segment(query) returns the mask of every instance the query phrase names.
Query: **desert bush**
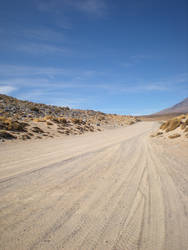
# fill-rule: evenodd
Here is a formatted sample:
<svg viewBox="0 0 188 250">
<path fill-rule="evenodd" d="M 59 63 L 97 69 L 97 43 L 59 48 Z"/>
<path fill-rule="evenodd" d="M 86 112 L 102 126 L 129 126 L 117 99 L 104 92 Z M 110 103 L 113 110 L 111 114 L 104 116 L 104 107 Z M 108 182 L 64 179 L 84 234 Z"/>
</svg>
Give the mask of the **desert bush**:
<svg viewBox="0 0 188 250">
<path fill-rule="evenodd" d="M 30 109 L 31 111 L 38 112 L 40 111 L 38 107 L 34 106 L 31 106 Z"/>
<path fill-rule="evenodd" d="M 25 134 L 21 136 L 21 139 L 24 140 L 31 139 L 31 137 L 29 135 Z"/>
<path fill-rule="evenodd" d="M 161 124 L 160 129 L 165 130 L 167 127 L 169 123 L 170 122 L 165 122 Z"/>
<path fill-rule="evenodd" d="M 180 127 L 182 130 L 186 128 L 186 124 L 184 123 L 182 123 Z"/>
<path fill-rule="evenodd" d="M 32 130 L 34 133 L 44 133 L 44 132 L 41 128 L 37 127 L 33 127 Z"/>
<path fill-rule="evenodd" d="M 160 129 L 165 130 L 167 131 L 165 132 L 168 132 L 174 130 L 180 126 L 182 124 L 181 119 L 180 119 L 174 118 L 176 119 L 172 119 L 164 123 L 160 126 Z"/>
<path fill-rule="evenodd" d="M 0 138 L 3 139 L 15 139 L 18 138 L 14 135 L 13 135 L 10 133 L 4 130 L 0 130 Z"/>
<path fill-rule="evenodd" d="M 2 129 L 12 131 L 18 131 L 22 132 L 26 131 L 26 127 L 30 125 L 28 123 L 15 121 L 13 119 L 4 117 L 0 117 L 0 129 Z"/>
<path fill-rule="evenodd" d="M 131 120 L 132 121 L 128 121 L 128 125 L 131 125 L 135 123 L 135 122 Z"/>
<path fill-rule="evenodd" d="M 49 121 L 46 121 L 46 124 L 50 126 L 54 124 L 53 123 Z"/>
<path fill-rule="evenodd" d="M 60 123 L 58 119 L 59 118 L 54 117 L 50 120 L 56 123 Z"/>
<path fill-rule="evenodd" d="M 33 121 L 36 122 L 44 122 L 47 121 L 43 118 L 33 118 Z"/>
<path fill-rule="evenodd" d="M 54 117 L 51 115 L 47 115 L 49 116 L 44 116 L 44 118 L 43 118 L 45 121 L 49 120 L 53 120 Z"/>
<path fill-rule="evenodd" d="M 72 123 L 81 125 L 82 123 L 83 125 L 83 120 L 82 120 L 78 118 L 73 118 L 71 119 Z"/>
<path fill-rule="evenodd" d="M 184 132 L 186 132 L 184 133 L 188 132 L 188 128 L 185 128 Z"/>
<path fill-rule="evenodd" d="M 64 118 L 60 117 L 59 119 L 58 117 L 59 122 L 62 124 L 67 124 L 69 122 Z"/>
<path fill-rule="evenodd" d="M 149 137 L 155 137 L 161 135 L 163 135 L 163 132 L 158 132 L 154 134 L 149 135 L 151 136 Z"/>
<path fill-rule="evenodd" d="M 186 115 L 181 115 L 177 117 L 177 118 L 181 120 L 186 118 Z"/>
<path fill-rule="evenodd" d="M 187 127 L 188 123 L 188 119 L 186 119 L 185 124 Z"/>
</svg>

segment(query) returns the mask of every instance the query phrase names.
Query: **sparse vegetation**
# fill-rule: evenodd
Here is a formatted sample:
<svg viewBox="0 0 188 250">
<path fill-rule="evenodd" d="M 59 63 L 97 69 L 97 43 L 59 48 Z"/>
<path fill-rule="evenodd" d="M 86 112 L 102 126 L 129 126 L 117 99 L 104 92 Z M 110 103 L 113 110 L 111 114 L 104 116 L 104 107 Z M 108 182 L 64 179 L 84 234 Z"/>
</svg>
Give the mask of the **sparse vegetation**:
<svg viewBox="0 0 188 250">
<path fill-rule="evenodd" d="M 131 125 L 137 122 L 139 120 L 132 116 L 121 115 L 111 114 L 104 114 L 106 113 L 91 110 L 87 110 L 71 109 L 67 107 L 60 107 L 25 101 L 22 101 L 12 97 L 0 94 L 0 129 L 6 131 L 12 131 L 17 133 L 19 138 L 26 140 L 31 138 L 30 133 L 35 135 L 31 136 L 34 138 L 38 138 L 38 134 L 50 137 L 55 136 L 55 132 L 58 132 L 60 134 L 81 134 L 87 132 L 101 131 L 103 127 L 114 127 Z M 98 128 L 100 125 L 100 129 Z"/>
<path fill-rule="evenodd" d="M 162 123 L 159 130 L 156 134 L 150 136 L 153 137 L 157 136 L 157 134 L 161 134 L 163 131 L 163 134 L 165 137 L 167 132 L 168 134 L 168 138 L 172 139 L 180 137 L 181 135 L 184 136 L 182 133 L 182 132 L 187 133 L 188 131 L 188 115 L 182 115 L 175 117 L 167 121 Z M 171 131 L 177 131 L 177 133 L 172 134 Z M 185 137 L 187 138 L 186 135 Z"/>
<path fill-rule="evenodd" d="M 160 129 L 165 130 L 167 132 L 174 130 L 180 126 L 182 124 L 181 119 L 175 118 L 176 119 L 172 119 L 164 123 L 160 126 Z"/>
</svg>

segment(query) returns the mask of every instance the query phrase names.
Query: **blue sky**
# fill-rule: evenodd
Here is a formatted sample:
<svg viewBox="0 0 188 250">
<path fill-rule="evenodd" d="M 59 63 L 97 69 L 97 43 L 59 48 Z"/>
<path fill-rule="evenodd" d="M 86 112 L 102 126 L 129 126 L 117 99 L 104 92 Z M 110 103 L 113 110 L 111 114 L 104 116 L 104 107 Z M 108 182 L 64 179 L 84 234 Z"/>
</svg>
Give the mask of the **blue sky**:
<svg viewBox="0 0 188 250">
<path fill-rule="evenodd" d="M 177 103 L 188 96 L 188 0 L 127 0 L 40 0 L 7 0 L 0 2 L 0 92 L 19 98 L 50 104 L 68 106 L 76 108 L 100 110 L 109 113 L 132 114 L 149 114 Z"/>
</svg>

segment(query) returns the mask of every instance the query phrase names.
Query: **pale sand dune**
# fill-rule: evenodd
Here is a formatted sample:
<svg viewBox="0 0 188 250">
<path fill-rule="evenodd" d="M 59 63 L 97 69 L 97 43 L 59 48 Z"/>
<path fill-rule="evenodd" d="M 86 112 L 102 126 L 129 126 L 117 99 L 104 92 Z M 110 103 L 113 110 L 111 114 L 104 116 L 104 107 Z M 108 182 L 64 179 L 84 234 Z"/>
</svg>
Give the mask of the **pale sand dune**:
<svg viewBox="0 0 188 250">
<path fill-rule="evenodd" d="M 124 128 L 104 131 L 100 133 L 63 138 L 0 145 L 0 249 L 5 250 L 47 249 L 86 250 L 95 249 L 102 250 L 106 249 L 121 250 L 188 250 L 188 143 L 174 142 L 149 137 L 151 133 L 156 130 L 157 124 L 150 122 L 143 122 Z"/>
</svg>

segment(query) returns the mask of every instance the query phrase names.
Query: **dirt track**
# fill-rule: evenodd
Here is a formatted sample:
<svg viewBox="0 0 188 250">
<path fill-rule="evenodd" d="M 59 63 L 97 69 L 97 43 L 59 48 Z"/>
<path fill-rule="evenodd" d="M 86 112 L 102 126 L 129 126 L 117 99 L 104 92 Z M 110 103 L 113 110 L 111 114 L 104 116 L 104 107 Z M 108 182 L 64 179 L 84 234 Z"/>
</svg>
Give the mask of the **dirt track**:
<svg viewBox="0 0 188 250">
<path fill-rule="evenodd" d="M 150 122 L 142 122 L 123 129 L 110 130 L 99 133 L 67 138 L 25 143 L 0 145 L 0 250 L 10 250 L 44 249 L 89 250 L 93 249 L 134 250 L 188 250 L 188 157 L 188 148 L 162 143 L 156 139 L 150 138 L 151 130 L 157 124 Z"/>
</svg>

